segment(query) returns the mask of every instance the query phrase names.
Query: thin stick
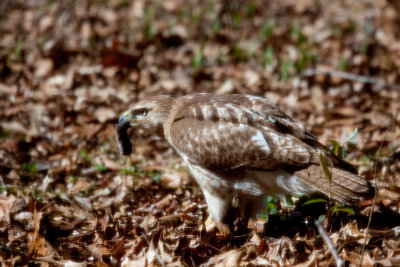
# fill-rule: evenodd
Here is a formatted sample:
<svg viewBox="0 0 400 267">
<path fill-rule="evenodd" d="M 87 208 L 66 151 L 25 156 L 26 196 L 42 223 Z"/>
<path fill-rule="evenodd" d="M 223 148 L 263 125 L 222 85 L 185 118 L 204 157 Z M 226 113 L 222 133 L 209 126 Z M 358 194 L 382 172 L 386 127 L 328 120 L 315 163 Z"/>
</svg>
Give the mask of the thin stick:
<svg viewBox="0 0 400 267">
<path fill-rule="evenodd" d="M 324 228 L 321 224 L 319 220 L 317 220 L 313 223 L 317 226 L 319 232 L 327 245 L 330 251 L 336 262 L 338 267 L 343 267 L 344 265 L 344 263 L 342 259 L 338 254 L 327 233 Z"/>
<path fill-rule="evenodd" d="M 376 85 L 380 87 L 393 88 L 399 90 L 400 90 L 400 84 L 395 84 L 389 83 L 383 80 L 375 78 L 358 75 L 342 71 L 331 70 L 311 69 L 306 69 L 299 75 L 302 77 L 310 77 L 318 75 L 323 75 L 342 78 L 345 79 L 362 83 L 372 84 Z"/>
<path fill-rule="evenodd" d="M 370 213 L 369 214 L 367 227 L 365 231 L 364 240 L 361 252 L 360 262 L 359 266 L 361 267 L 362 266 L 363 258 L 366 246 L 367 239 L 368 233 L 370 226 L 374 209 L 376 205 L 377 198 L 379 189 L 378 190 L 377 179 L 377 172 L 378 158 L 380 154 L 381 149 L 383 145 L 384 140 L 385 140 L 388 133 L 395 124 L 395 121 L 397 117 L 400 113 L 400 109 L 395 116 L 391 124 L 386 131 L 381 142 L 375 157 L 374 165 L 374 181 L 375 193 Z"/>
</svg>

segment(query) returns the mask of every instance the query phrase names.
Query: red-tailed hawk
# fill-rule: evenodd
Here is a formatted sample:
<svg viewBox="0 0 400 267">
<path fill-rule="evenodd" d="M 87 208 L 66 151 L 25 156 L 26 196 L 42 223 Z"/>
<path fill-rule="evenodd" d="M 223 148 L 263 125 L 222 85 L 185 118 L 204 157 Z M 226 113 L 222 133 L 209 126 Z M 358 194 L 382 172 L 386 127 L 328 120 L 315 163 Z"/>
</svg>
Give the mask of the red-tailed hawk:
<svg viewBox="0 0 400 267">
<path fill-rule="evenodd" d="M 187 164 L 197 182 L 203 191 L 209 210 L 210 215 L 206 222 L 206 226 L 217 225 L 221 233 L 228 233 L 229 229 L 226 224 L 231 217 L 229 213 L 233 198 L 238 199 L 240 212 L 244 218 L 254 216 L 265 207 L 264 202 L 265 196 L 283 193 L 305 194 L 316 191 L 332 196 L 336 200 L 347 203 L 356 203 L 373 190 L 367 181 L 356 175 L 356 169 L 327 151 L 325 147 L 311 134 L 300 125 L 284 114 L 276 105 L 264 98 L 247 95 L 192 94 L 180 97 L 162 96 L 150 97 L 134 105 L 120 117 L 117 129 L 121 154 L 131 154 L 129 138 L 126 133 L 128 127 L 141 128 L 166 139 L 175 149 Z M 332 183 L 327 179 L 319 163 L 321 154 L 332 168 Z"/>
</svg>

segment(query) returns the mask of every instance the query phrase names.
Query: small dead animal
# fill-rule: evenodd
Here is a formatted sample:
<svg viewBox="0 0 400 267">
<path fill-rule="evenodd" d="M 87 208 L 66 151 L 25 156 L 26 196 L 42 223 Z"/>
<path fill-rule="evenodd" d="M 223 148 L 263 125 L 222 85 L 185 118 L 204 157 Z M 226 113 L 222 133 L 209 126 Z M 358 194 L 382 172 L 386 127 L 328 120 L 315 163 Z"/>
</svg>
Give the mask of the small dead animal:
<svg viewBox="0 0 400 267">
<path fill-rule="evenodd" d="M 132 152 L 132 145 L 130 141 L 130 138 L 128 134 L 129 122 L 121 122 L 123 123 L 118 123 L 115 127 L 116 132 L 117 136 L 117 140 L 119 149 L 121 156 L 127 155 L 128 157 Z"/>
</svg>

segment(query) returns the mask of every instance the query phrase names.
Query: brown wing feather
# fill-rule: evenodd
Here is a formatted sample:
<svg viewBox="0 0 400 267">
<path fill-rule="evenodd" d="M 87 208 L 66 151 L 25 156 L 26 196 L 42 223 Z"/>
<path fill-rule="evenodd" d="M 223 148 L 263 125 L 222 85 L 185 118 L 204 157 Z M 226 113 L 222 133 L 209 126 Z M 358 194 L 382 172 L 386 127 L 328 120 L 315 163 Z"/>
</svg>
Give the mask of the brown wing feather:
<svg viewBox="0 0 400 267">
<path fill-rule="evenodd" d="M 250 105 L 252 110 L 259 114 L 267 120 L 275 125 L 279 129 L 283 132 L 290 133 L 304 142 L 319 147 L 323 145 L 318 142 L 317 136 L 316 137 L 305 129 L 302 125 L 295 122 L 283 112 L 274 104 L 267 99 L 260 97 L 247 95 L 246 97 L 249 99 Z"/>
<path fill-rule="evenodd" d="M 330 188 L 329 182 L 320 166 L 314 165 L 310 165 L 309 167 L 295 172 L 293 174 L 304 182 L 319 191 L 329 196 L 331 194 L 333 198 L 346 203 L 356 203 L 367 197 L 372 197 L 374 190 L 370 183 L 361 177 L 347 171 L 341 169 L 335 168 L 332 169 L 332 182 Z"/>
<path fill-rule="evenodd" d="M 254 120 L 263 125 L 282 133 L 287 133 L 292 135 L 304 142 L 315 147 L 325 148 L 318 140 L 317 138 L 305 129 L 302 125 L 295 122 L 283 112 L 279 108 L 278 106 L 274 104 L 269 100 L 261 97 L 248 95 L 238 94 L 225 95 L 223 94 L 193 94 L 183 97 L 182 96 L 183 105 L 189 106 L 194 104 L 198 105 L 202 103 L 223 105 L 232 104 L 239 106 L 251 112 L 254 117 Z"/>
<path fill-rule="evenodd" d="M 249 99 L 250 105 L 252 110 L 256 111 L 256 113 L 261 115 L 265 120 L 258 123 L 266 125 L 265 124 L 265 121 L 271 122 L 275 125 L 275 130 L 281 133 L 287 133 L 297 138 L 307 144 L 315 148 L 320 149 L 324 151 L 326 156 L 329 160 L 335 166 L 349 171 L 353 173 L 357 174 L 357 170 L 355 166 L 339 158 L 333 154 L 329 152 L 326 146 L 320 143 L 316 137 L 305 129 L 302 125 L 295 122 L 283 112 L 275 105 L 273 104 L 267 99 L 259 97 L 245 95 Z M 266 126 L 271 127 L 268 123 Z"/>
<path fill-rule="evenodd" d="M 170 142 L 182 156 L 193 162 L 209 168 L 222 168 L 226 169 L 239 167 L 246 168 L 255 168 L 267 170 L 278 168 L 283 165 L 304 166 L 317 160 L 314 149 L 297 138 L 289 134 L 280 133 L 272 128 L 258 124 L 260 117 L 249 110 L 231 102 L 211 102 L 197 101 L 198 102 L 183 107 L 176 113 L 175 118 L 169 129 Z"/>
<path fill-rule="evenodd" d="M 173 116 L 175 118 L 170 122 L 170 126 L 174 120 L 186 118 L 192 118 L 196 120 L 203 121 L 211 120 L 215 122 L 218 121 L 247 124 L 262 130 L 268 135 L 268 132 L 277 133 L 281 136 L 288 137 L 292 140 L 288 144 L 295 144 L 299 147 L 304 147 L 311 152 L 310 163 L 319 165 L 318 157 L 315 157 L 312 148 L 317 148 L 323 151 L 327 159 L 333 166 L 344 169 L 356 174 L 357 170 L 354 166 L 347 162 L 330 153 L 328 149 L 318 141 L 316 137 L 309 132 L 301 125 L 295 122 L 269 100 L 261 97 L 239 94 L 233 94 L 229 95 L 221 94 L 193 94 L 182 97 L 175 103 L 180 107 Z M 285 156 L 276 158 L 284 163 L 291 164 L 298 166 L 295 161 L 288 159 L 285 162 Z M 209 106 L 211 111 L 209 116 L 205 116 L 201 111 L 202 106 Z M 218 112 L 218 107 L 222 107 L 222 112 Z M 262 162 L 254 164 L 261 166 Z M 285 149 L 280 150 L 284 153 Z"/>
<path fill-rule="evenodd" d="M 221 169 L 228 169 L 235 168 L 249 164 L 251 162 L 256 162 L 268 157 L 268 154 L 259 149 L 255 144 L 248 142 L 252 136 L 256 134 L 256 129 L 249 127 L 236 127 L 231 123 L 222 122 L 218 123 L 212 122 L 199 121 L 193 118 L 184 118 L 173 123 L 171 130 L 171 143 L 182 157 L 192 162 L 210 169 L 216 168 Z M 269 164 L 271 165 L 272 161 Z"/>
</svg>

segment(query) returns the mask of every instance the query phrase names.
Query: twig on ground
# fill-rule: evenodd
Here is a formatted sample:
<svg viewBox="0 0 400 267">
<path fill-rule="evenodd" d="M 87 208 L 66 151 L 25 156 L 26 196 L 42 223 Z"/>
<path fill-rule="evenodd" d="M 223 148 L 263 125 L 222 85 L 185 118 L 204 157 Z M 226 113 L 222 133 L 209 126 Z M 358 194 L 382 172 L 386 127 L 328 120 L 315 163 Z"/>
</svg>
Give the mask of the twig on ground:
<svg viewBox="0 0 400 267">
<path fill-rule="evenodd" d="M 35 258 L 35 262 L 40 264 L 42 263 L 46 263 L 57 266 L 65 266 L 67 262 L 57 261 L 53 259 L 54 255 L 54 254 L 43 257 L 37 257 Z"/>
<path fill-rule="evenodd" d="M 342 259 L 338 254 L 327 233 L 322 225 L 319 220 L 317 220 L 314 222 L 317 227 L 319 232 L 327 245 L 330 251 L 336 262 L 338 267 L 343 267 L 344 265 L 344 263 Z"/>
<path fill-rule="evenodd" d="M 378 86 L 379 87 L 383 88 L 383 87 L 396 89 L 400 91 L 400 84 L 395 84 L 389 83 L 383 80 L 371 77 L 368 77 L 350 73 L 342 71 L 331 70 L 311 69 L 307 69 L 302 72 L 301 71 L 300 77 L 310 77 L 318 75 L 322 75 L 343 78 L 341 79 L 345 79 L 362 83 L 373 84 Z"/>
<path fill-rule="evenodd" d="M 365 250 L 367 239 L 368 234 L 372 218 L 372 215 L 376 204 L 379 188 L 378 189 L 377 178 L 377 170 L 378 160 L 380 153 L 382 147 L 387 135 L 392 128 L 395 124 L 395 121 L 399 114 L 400 114 L 400 110 L 399 110 L 394 117 L 391 124 L 386 131 L 381 142 L 376 154 L 374 164 L 374 182 L 375 192 L 373 201 L 369 215 L 368 220 L 367 228 L 365 229 L 364 240 L 361 252 L 360 262 L 359 266 L 361 267 L 362 266 L 363 258 Z"/>
<path fill-rule="evenodd" d="M 318 252 L 317 250 L 313 250 L 313 251 L 309 260 L 306 265 L 306 267 L 308 267 L 315 266 L 315 262 L 316 262 L 318 256 Z"/>
</svg>

